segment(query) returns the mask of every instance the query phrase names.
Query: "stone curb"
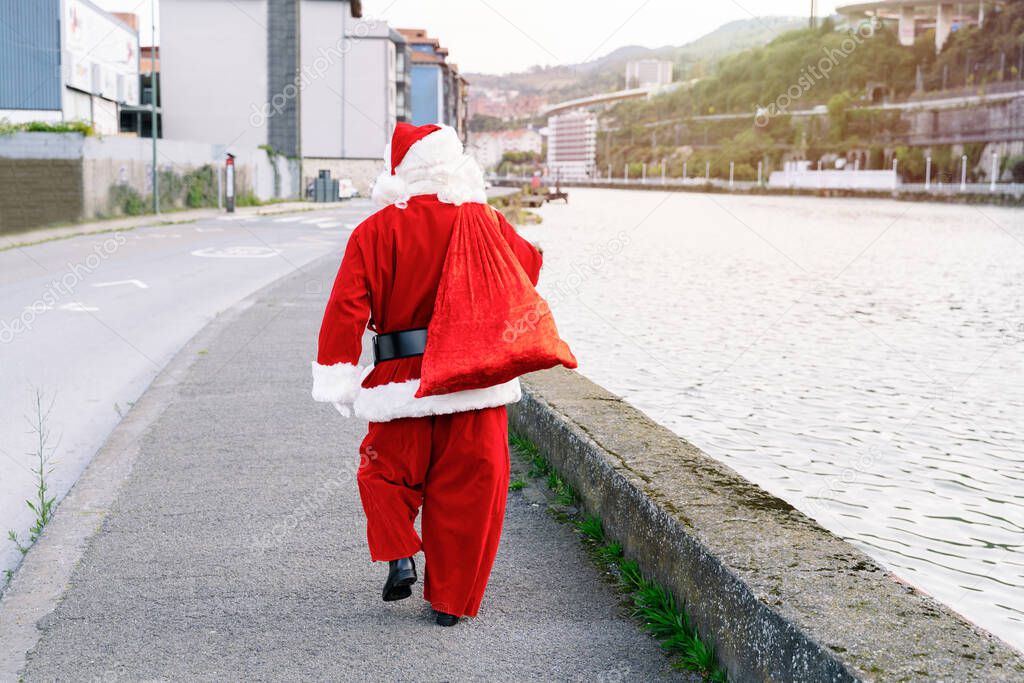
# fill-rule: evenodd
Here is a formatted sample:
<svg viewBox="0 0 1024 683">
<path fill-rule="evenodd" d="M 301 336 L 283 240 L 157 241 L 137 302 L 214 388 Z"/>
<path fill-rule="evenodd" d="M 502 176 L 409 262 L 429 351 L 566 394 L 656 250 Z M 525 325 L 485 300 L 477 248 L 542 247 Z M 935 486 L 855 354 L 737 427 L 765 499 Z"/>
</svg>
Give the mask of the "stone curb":
<svg viewBox="0 0 1024 683">
<path fill-rule="evenodd" d="M 610 538 L 621 543 L 626 554 L 638 560 L 645 574 L 658 579 L 684 604 L 700 633 L 714 642 L 719 658 L 732 680 L 795 681 L 891 680 L 896 681 L 1024 681 L 1024 655 L 967 621 L 945 606 L 904 583 L 862 553 L 781 500 L 764 491 L 605 390 L 573 372 L 557 369 L 524 377 L 524 399 L 509 410 L 511 429 L 536 443 L 563 478 L 578 491 L 584 509 L 601 517 Z"/>
</svg>

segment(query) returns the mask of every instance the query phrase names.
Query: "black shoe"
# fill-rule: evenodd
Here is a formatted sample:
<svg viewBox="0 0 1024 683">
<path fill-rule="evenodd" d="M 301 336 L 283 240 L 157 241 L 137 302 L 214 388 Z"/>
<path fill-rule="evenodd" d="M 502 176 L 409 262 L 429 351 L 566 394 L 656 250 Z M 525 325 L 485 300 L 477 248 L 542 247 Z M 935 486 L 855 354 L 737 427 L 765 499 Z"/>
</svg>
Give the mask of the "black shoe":
<svg viewBox="0 0 1024 683">
<path fill-rule="evenodd" d="M 415 564 L 413 557 L 389 561 L 389 573 L 384 587 L 382 596 L 384 601 L 395 601 L 411 597 L 411 585 L 415 583 L 417 579 Z"/>
<path fill-rule="evenodd" d="M 439 626 L 448 627 L 456 625 L 459 621 L 459 617 L 448 613 L 440 612 L 435 610 L 436 618 L 436 622 Z"/>
</svg>

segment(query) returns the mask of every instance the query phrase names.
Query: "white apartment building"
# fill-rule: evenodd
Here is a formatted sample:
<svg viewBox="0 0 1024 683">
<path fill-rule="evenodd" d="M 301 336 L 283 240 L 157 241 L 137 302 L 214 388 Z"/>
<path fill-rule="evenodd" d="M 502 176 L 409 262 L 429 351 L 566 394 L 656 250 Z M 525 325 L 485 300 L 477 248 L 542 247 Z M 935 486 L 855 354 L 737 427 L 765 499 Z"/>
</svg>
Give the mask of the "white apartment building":
<svg viewBox="0 0 1024 683">
<path fill-rule="evenodd" d="M 639 88 L 654 88 L 670 84 L 672 80 L 672 62 L 667 60 L 645 59 L 629 61 L 626 66 L 626 89 Z"/>
<path fill-rule="evenodd" d="M 548 121 L 548 141 L 547 162 L 549 175 L 562 180 L 582 180 L 594 177 L 596 161 L 597 116 L 593 113 L 583 110 L 573 110 L 568 112 L 550 117 Z"/>
<path fill-rule="evenodd" d="M 506 152 L 531 152 L 539 154 L 543 148 L 543 138 L 539 132 L 531 129 L 473 133 L 468 147 L 469 152 L 483 169 L 492 169 L 501 163 L 502 158 Z"/>
</svg>

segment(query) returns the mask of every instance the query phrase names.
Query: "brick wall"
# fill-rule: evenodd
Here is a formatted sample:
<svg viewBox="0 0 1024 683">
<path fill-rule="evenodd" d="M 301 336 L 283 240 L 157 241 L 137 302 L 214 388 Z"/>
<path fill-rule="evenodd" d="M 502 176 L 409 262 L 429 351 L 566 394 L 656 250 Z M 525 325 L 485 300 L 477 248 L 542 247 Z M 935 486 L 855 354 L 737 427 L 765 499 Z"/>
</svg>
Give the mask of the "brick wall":
<svg viewBox="0 0 1024 683">
<path fill-rule="evenodd" d="M 0 234 L 21 231 L 37 226 L 81 220 L 83 214 L 82 159 L 20 159 L 0 158 Z"/>
</svg>

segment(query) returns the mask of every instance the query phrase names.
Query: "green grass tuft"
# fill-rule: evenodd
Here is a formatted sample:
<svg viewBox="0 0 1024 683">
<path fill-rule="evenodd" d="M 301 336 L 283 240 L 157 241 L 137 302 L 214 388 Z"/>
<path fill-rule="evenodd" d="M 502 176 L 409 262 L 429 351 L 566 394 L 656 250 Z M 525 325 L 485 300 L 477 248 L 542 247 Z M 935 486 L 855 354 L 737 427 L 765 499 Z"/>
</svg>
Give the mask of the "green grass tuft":
<svg viewBox="0 0 1024 683">
<path fill-rule="evenodd" d="M 510 482 L 509 487 L 508 487 L 510 491 L 517 491 L 522 489 L 526 487 L 526 482 L 519 480 L 514 480 Z"/>
<path fill-rule="evenodd" d="M 599 547 L 596 551 L 597 556 L 602 562 L 618 564 L 623 555 L 623 552 L 620 544 L 616 542 L 612 542 Z"/>
<path fill-rule="evenodd" d="M 601 520 L 595 516 L 591 516 L 587 518 L 576 522 L 577 530 L 586 538 L 596 543 L 601 543 L 604 539 L 605 534 Z"/>
<path fill-rule="evenodd" d="M 551 467 L 548 461 L 540 453 L 536 445 L 529 441 L 517 435 L 513 434 L 509 438 L 511 446 L 528 459 L 530 466 L 527 477 L 536 478 L 546 477 L 551 474 Z"/>
</svg>

